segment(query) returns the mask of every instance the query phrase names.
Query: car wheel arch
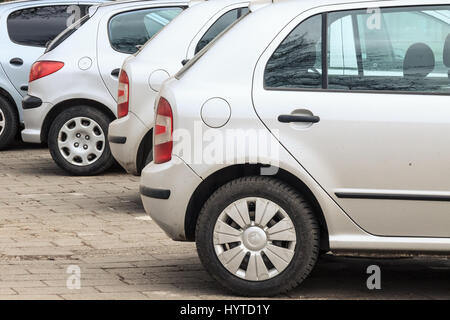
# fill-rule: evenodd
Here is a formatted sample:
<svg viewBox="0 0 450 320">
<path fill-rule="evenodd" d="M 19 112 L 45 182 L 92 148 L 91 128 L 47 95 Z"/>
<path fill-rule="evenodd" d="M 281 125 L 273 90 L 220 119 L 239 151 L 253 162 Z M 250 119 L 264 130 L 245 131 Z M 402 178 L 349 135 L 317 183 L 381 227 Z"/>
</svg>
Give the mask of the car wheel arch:
<svg viewBox="0 0 450 320">
<path fill-rule="evenodd" d="M 18 107 L 14 100 L 14 99 L 8 91 L 1 87 L 0 88 L 0 96 L 4 97 L 14 108 L 17 114 L 18 114 Z"/>
<path fill-rule="evenodd" d="M 206 178 L 202 182 L 195 190 L 191 197 L 186 211 L 184 227 L 185 227 L 185 238 L 189 241 L 195 241 L 195 230 L 199 212 L 209 197 L 219 188 L 227 183 L 240 177 L 260 175 L 261 169 L 264 165 L 260 164 L 239 164 L 226 167 L 219 170 L 211 174 Z M 288 184 L 304 195 L 313 207 L 315 213 L 320 225 L 321 237 L 321 251 L 329 252 L 329 238 L 328 229 L 324 213 L 316 197 L 303 181 L 291 173 L 281 168 L 278 168 L 278 173 L 273 177 Z"/>
<path fill-rule="evenodd" d="M 117 118 L 116 117 L 110 108 L 109 108 L 103 104 L 98 102 L 94 100 L 86 99 L 69 99 L 71 100 L 66 100 L 59 103 L 54 106 L 48 113 L 45 118 L 42 125 L 41 134 L 41 142 L 47 142 L 50 128 L 51 124 L 56 117 L 66 108 L 79 105 L 86 105 L 94 108 L 104 113 L 109 117 L 111 121 Z"/>
<path fill-rule="evenodd" d="M 153 128 L 152 128 L 144 135 L 138 148 L 138 151 L 136 157 L 136 162 L 137 176 L 140 176 L 142 171 L 147 164 L 146 162 L 148 157 L 152 151 L 153 149 Z M 153 160 L 151 157 L 150 161 Z"/>
</svg>

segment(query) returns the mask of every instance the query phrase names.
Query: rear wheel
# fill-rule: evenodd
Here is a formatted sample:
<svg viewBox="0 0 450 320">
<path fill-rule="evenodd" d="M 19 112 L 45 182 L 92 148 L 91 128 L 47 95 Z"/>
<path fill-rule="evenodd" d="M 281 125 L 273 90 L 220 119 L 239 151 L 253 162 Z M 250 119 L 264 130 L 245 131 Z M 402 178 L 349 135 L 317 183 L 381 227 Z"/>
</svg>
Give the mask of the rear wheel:
<svg viewBox="0 0 450 320">
<path fill-rule="evenodd" d="M 319 227 L 310 205 L 298 192 L 289 186 L 275 179 L 266 177 L 246 177 L 230 182 L 215 192 L 205 204 L 198 218 L 196 232 L 196 240 L 199 256 L 204 266 L 218 282 L 236 294 L 247 296 L 270 296 L 286 292 L 301 283 L 313 269 L 319 253 Z"/>
<path fill-rule="evenodd" d="M 0 150 L 5 148 L 9 146 L 16 136 L 18 131 L 19 123 L 18 116 L 15 107 L 11 105 L 11 103 L 3 97 L 0 96 Z"/>
<path fill-rule="evenodd" d="M 114 162 L 106 137 L 109 124 L 111 120 L 106 114 L 94 108 L 87 106 L 76 106 L 67 109 L 57 116 L 50 128 L 48 139 L 48 143 L 51 155 L 58 166 L 72 174 L 77 175 L 94 175 L 102 173 L 111 167 Z"/>
</svg>

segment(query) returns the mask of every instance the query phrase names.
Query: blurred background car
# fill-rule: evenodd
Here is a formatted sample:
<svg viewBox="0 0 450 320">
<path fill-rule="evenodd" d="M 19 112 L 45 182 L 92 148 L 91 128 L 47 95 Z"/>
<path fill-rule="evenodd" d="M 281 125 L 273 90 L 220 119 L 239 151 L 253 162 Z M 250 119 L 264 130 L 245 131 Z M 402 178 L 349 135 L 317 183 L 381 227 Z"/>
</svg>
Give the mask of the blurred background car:
<svg viewBox="0 0 450 320">
<path fill-rule="evenodd" d="M 184 64 L 192 58 L 224 30 L 249 13 L 249 4 L 253 1 L 231 0 L 214 0 L 201 3 L 186 10 L 149 42 L 136 54 L 127 58 L 123 65 L 119 81 L 118 119 L 111 123 L 109 129 L 109 141 L 111 150 L 114 157 L 128 173 L 139 175 L 141 171 L 152 159 L 152 136 L 154 124 L 154 109 L 155 99 L 163 82 L 178 71 Z"/>
<path fill-rule="evenodd" d="M 43 54 L 47 43 L 68 27 L 72 21 L 80 18 L 86 14 L 91 6 L 105 1 L 99 0 L 42 0 L 40 1 L 13 1 L 0 4 L 0 40 L 1 46 L 0 67 L 0 149 L 7 147 L 17 135 L 23 121 L 22 98 L 26 95 L 28 86 L 28 78 L 31 66 L 39 56 Z"/>
<path fill-rule="evenodd" d="M 189 5 L 188 1 L 167 0 L 165 1 L 120 1 L 107 3 L 91 8 L 88 14 L 62 33 L 49 44 L 44 54 L 32 67 L 29 80 L 28 94 L 23 101 L 25 129 L 21 132 L 24 142 L 37 143 L 47 142 L 52 157 L 56 164 L 69 173 L 75 175 L 95 175 L 107 170 L 114 162 L 107 140 L 108 124 L 116 118 L 118 81 L 121 66 L 126 57 L 137 52 L 139 47 L 143 45 Z"/>
</svg>

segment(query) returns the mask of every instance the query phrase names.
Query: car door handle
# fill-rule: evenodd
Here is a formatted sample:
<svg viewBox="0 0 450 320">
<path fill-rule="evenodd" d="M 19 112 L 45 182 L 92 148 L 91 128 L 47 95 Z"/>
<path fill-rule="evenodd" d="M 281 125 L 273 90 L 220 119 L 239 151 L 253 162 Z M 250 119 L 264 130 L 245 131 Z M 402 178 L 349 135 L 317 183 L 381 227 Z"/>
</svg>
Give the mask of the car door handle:
<svg viewBox="0 0 450 320">
<path fill-rule="evenodd" d="M 278 121 L 282 123 L 302 122 L 305 123 L 317 123 L 320 121 L 320 117 L 312 115 L 311 116 L 301 115 L 294 115 L 290 114 L 292 115 L 279 115 L 278 117 Z"/>
<path fill-rule="evenodd" d="M 121 69 L 119 68 L 112 70 L 111 73 L 112 76 L 117 77 L 119 76 L 120 72 Z"/>
<path fill-rule="evenodd" d="M 13 65 L 18 66 L 22 66 L 23 64 L 23 60 L 20 58 L 14 58 L 10 60 L 10 64 Z"/>
</svg>

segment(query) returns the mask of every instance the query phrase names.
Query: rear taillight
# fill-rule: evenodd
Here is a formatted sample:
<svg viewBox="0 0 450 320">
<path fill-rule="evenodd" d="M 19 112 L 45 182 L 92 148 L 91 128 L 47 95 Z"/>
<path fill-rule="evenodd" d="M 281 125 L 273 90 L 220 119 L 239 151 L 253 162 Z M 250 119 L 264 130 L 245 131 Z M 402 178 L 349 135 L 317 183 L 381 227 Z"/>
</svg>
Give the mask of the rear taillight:
<svg viewBox="0 0 450 320">
<path fill-rule="evenodd" d="M 29 82 L 42 78 L 56 72 L 62 68 L 63 68 L 64 64 L 63 62 L 53 61 L 37 61 L 32 65 L 29 77 Z"/>
<path fill-rule="evenodd" d="M 118 93 L 118 108 L 117 110 L 118 118 L 121 118 L 127 116 L 129 111 L 129 81 L 127 73 L 123 70 L 121 70 L 119 78 Z"/>
<path fill-rule="evenodd" d="M 173 130 L 173 116 L 172 109 L 168 101 L 164 98 L 160 98 L 157 108 L 156 113 L 154 133 L 154 162 L 157 164 L 165 163 L 171 160 L 173 144 L 173 138 L 172 140 Z"/>
</svg>

